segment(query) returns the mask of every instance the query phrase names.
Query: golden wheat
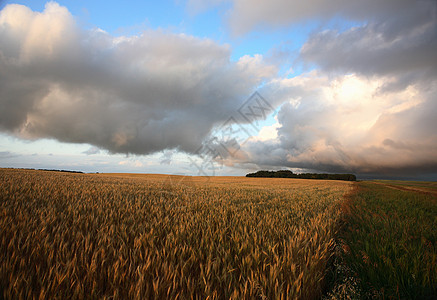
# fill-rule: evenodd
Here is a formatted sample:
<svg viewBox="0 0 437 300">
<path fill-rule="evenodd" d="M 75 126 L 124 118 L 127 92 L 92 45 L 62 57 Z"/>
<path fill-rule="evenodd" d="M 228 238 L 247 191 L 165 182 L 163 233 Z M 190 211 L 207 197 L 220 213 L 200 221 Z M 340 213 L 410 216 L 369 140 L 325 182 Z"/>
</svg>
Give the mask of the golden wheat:
<svg viewBox="0 0 437 300">
<path fill-rule="evenodd" d="M 0 279 L 3 296 L 7 299 L 67 298 L 160 299 L 289 299 L 293 298 L 308 299 L 320 297 L 327 264 L 331 254 L 339 211 L 339 200 L 351 189 L 351 183 L 313 180 L 228 177 L 171 177 L 162 175 L 72 174 L 26 170 L 0 169 L 0 251 Z"/>
</svg>

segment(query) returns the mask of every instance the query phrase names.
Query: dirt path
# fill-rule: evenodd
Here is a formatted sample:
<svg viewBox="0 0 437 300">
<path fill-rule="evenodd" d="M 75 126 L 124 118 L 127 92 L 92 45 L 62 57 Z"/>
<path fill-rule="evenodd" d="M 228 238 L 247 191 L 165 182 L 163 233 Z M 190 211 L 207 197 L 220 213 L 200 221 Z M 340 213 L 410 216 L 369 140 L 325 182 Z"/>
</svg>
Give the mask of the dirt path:
<svg viewBox="0 0 437 300">
<path fill-rule="evenodd" d="M 401 186 L 384 183 L 372 181 L 373 183 L 381 185 L 389 188 L 406 191 L 411 191 L 420 193 L 429 194 L 435 197 L 437 197 L 437 190 L 430 189 L 424 188 L 420 188 L 408 186 Z"/>
</svg>

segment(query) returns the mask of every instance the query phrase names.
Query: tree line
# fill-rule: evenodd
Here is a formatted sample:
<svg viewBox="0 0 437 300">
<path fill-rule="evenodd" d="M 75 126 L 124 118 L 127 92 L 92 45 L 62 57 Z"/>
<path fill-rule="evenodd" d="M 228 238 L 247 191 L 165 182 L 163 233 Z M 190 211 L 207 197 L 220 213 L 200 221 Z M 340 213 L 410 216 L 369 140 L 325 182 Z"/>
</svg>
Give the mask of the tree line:
<svg viewBox="0 0 437 300">
<path fill-rule="evenodd" d="M 248 177 L 252 177 L 275 178 L 289 178 L 312 179 L 318 179 L 333 180 L 356 181 L 356 176 L 353 174 L 334 174 L 306 173 L 296 174 L 289 170 L 267 171 L 262 170 L 254 173 L 250 173 L 245 176 Z"/>
</svg>

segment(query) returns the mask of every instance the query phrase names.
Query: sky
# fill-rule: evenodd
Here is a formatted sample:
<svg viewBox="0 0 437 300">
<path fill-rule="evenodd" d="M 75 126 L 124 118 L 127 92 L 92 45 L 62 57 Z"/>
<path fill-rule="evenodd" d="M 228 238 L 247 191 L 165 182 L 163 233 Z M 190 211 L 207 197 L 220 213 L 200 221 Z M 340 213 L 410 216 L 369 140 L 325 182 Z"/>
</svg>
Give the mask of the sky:
<svg viewBox="0 0 437 300">
<path fill-rule="evenodd" d="M 261 0 L 77 1 L 0 1 L 0 167 L 80 170 L 86 172 L 117 172 L 198 175 L 241 175 L 258 170 L 288 169 L 295 172 L 354 173 L 360 178 L 385 178 L 437 180 L 437 2 L 433 0 L 341 0 L 327 1 Z"/>
</svg>

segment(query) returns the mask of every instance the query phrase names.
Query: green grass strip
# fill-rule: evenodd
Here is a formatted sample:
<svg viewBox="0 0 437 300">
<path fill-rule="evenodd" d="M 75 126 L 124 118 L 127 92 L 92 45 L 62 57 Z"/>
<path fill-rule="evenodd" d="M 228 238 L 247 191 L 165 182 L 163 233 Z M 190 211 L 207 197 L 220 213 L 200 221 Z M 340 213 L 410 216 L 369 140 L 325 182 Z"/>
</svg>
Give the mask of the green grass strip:
<svg viewBox="0 0 437 300">
<path fill-rule="evenodd" d="M 369 182 L 359 182 L 358 187 L 358 192 L 354 194 L 348 204 L 345 227 L 341 234 L 344 261 L 358 281 L 360 286 L 360 298 L 409 299 L 435 299 L 437 292 L 437 200 L 435 196 L 429 194 L 398 190 Z"/>
</svg>

